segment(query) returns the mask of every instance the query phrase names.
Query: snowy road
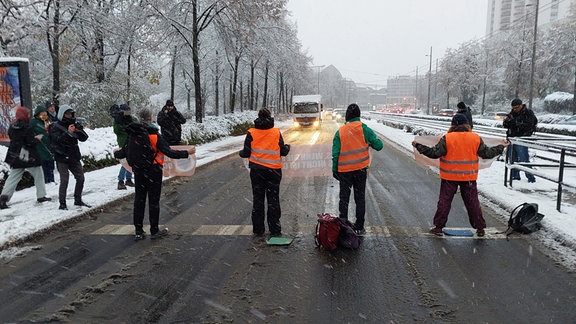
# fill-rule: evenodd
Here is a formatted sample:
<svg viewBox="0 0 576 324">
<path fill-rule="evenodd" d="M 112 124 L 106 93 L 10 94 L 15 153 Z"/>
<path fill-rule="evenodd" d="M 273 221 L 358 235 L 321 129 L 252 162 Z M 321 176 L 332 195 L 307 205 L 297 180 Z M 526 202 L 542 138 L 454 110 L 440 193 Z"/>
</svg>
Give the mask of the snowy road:
<svg viewBox="0 0 576 324">
<path fill-rule="evenodd" d="M 435 208 L 439 185 L 438 176 L 417 164 L 407 155 L 388 143 L 382 152 L 372 152 L 373 160 L 367 187 L 367 234 L 357 251 L 340 250 L 331 253 L 316 249 L 312 234 L 318 212 L 337 213 L 338 183 L 331 177 L 284 177 L 281 188 L 283 234 L 295 236 L 294 242 L 289 247 L 269 247 L 261 240 L 251 238 L 250 216 L 252 195 L 248 174 L 240 157 L 232 156 L 202 167 L 190 179 L 176 178 L 164 184 L 161 220 L 172 232 L 164 240 L 133 242 L 132 237 L 131 200 L 127 199 L 107 208 L 95 218 L 83 220 L 37 240 L 38 249 L 0 269 L 0 318 L 4 322 L 64 320 L 76 323 L 130 322 L 238 323 L 257 322 L 284 323 L 527 322 L 572 322 L 576 300 L 575 277 L 546 256 L 550 254 L 529 236 L 506 240 L 496 233 L 506 227 L 488 206 L 483 208 L 489 229 L 487 238 L 439 238 L 427 234 Z M 322 132 L 286 130 L 285 141 L 293 146 L 331 143 L 336 124 L 328 120 Z M 469 227 L 461 199 L 456 197 L 448 225 L 454 227 Z"/>
</svg>

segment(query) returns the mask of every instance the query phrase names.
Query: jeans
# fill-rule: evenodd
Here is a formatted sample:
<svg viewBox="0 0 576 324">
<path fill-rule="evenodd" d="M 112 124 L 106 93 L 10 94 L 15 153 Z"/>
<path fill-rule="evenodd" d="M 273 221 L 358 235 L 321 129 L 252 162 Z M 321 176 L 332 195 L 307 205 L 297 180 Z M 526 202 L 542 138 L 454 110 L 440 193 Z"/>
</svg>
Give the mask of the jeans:
<svg viewBox="0 0 576 324">
<path fill-rule="evenodd" d="M 119 171 L 118 177 L 118 181 L 131 180 L 132 178 L 132 173 L 128 172 L 122 165 L 121 168 Z"/>
<path fill-rule="evenodd" d="M 44 175 L 44 179 L 45 183 L 48 183 L 55 182 L 54 175 L 55 166 L 55 162 L 54 160 L 51 160 L 47 161 L 42 161 L 42 168 Z"/>
<path fill-rule="evenodd" d="M 510 163 L 514 162 L 529 162 L 529 158 L 528 147 L 516 144 L 511 144 L 507 150 L 507 158 Z M 516 169 L 511 169 L 512 178 L 515 180 L 520 180 L 520 171 Z M 533 174 L 525 172 L 526 177 L 529 182 L 534 182 L 535 178 Z"/>
</svg>

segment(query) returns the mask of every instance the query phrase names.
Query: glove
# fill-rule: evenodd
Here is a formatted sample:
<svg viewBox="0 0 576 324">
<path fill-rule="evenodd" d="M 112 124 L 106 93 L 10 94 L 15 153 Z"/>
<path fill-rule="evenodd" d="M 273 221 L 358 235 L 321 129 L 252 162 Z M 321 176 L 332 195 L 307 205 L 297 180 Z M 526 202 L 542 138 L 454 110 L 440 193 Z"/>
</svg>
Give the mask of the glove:
<svg viewBox="0 0 576 324">
<path fill-rule="evenodd" d="M 340 177 L 338 172 L 333 171 L 333 177 L 338 181 L 340 181 Z"/>
</svg>

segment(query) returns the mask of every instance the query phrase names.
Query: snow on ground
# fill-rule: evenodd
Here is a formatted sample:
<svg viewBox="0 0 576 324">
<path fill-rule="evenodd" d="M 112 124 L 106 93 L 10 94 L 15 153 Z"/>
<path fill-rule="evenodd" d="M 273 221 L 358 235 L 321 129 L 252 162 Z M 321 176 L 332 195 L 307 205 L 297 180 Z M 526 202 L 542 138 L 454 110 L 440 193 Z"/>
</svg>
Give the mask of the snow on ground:
<svg viewBox="0 0 576 324">
<path fill-rule="evenodd" d="M 556 209 L 556 198 L 557 184 L 538 178 L 536 184 L 529 184 L 522 173 L 523 180 L 514 182 L 514 188 L 504 187 L 503 183 L 504 171 L 504 163 L 496 160 L 489 169 L 481 169 L 478 181 L 478 187 L 482 197 L 482 201 L 502 215 L 502 219 L 506 222 L 511 209 L 524 202 L 538 203 L 540 212 L 546 216 L 543 221 L 544 229 L 532 234 L 558 253 L 557 259 L 568 266 L 576 265 L 576 207 L 571 203 L 564 201 L 559 213 Z M 133 188 L 121 191 L 116 189 L 119 164 L 98 170 L 86 173 L 86 177 L 83 200 L 94 207 L 90 208 L 76 208 L 71 200 L 75 181 L 72 176 L 68 188 L 68 205 L 71 210 L 63 211 L 58 209 L 58 187 L 52 183 L 47 186 L 48 195 L 54 200 L 37 204 L 34 187 L 15 192 L 9 204 L 10 209 L 0 210 L 0 247 L 8 246 L 38 232 L 45 230 L 58 223 L 83 215 L 86 211 L 95 209 L 133 193 Z M 206 164 L 240 150 L 245 136 L 223 138 L 210 143 L 197 146 L 197 167 Z M 116 144 L 116 139 L 111 127 L 87 130 L 90 137 L 88 141 L 79 145 L 84 156 L 89 153 L 98 159 L 110 154 Z M 414 136 L 401 130 L 388 127 L 373 120 L 363 120 L 372 128 L 411 155 Z M 0 259 L 9 259 L 25 252 L 29 247 L 10 247 L 0 251 Z M 216 132 L 226 132 L 228 125 L 213 118 L 206 127 Z M 289 122 L 277 122 L 276 126 L 284 129 L 290 126 Z M 7 147 L 0 147 L 0 156 L 5 156 Z M 431 172 L 437 172 L 431 168 Z"/>
</svg>

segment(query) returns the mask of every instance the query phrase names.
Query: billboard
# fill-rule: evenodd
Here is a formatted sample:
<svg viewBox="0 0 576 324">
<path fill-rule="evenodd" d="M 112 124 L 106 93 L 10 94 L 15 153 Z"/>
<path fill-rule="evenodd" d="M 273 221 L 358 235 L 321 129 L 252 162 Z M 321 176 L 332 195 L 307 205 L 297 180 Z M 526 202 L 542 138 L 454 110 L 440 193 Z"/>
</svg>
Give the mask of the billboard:
<svg viewBox="0 0 576 324">
<path fill-rule="evenodd" d="M 8 133 L 8 129 L 10 125 L 14 120 L 15 114 L 15 108 L 19 106 L 24 106 L 33 109 L 32 104 L 30 84 L 29 73 L 29 62 L 27 58 L 7 57 L 0 57 L 0 143 L 5 144 L 9 142 Z"/>
</svg>

